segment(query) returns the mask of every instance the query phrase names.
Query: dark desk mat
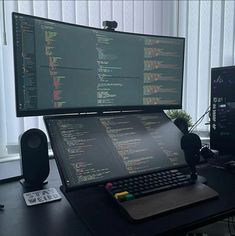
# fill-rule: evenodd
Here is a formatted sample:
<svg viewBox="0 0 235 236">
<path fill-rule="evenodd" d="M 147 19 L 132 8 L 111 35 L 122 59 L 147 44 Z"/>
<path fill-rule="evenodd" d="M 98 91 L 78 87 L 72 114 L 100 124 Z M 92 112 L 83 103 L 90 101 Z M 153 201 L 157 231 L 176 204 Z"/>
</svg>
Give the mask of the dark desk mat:
<svg viewBox="0 0 235 236">
<path fill-rule="evenodd" d="M 107 235 L 120 236 L 132 236 L 149 235 L 149 236 L 162 234 L 175 235 L 174 233 L 181 230 L 184 231 L 190 230 L 201 225 L 215 221 L 234 213 L 235 209 L 235 176 L 221 169 L 206 167 L 199 172 L 208 179 L 208 185 L 219 193 L 219 198 L 210 200 L 187 208 L 177 210 L 169 214 L 157 216 L 140 223 L 131 222 L 125 214 L 117 207 L 109 196 L 102 187 L 91 187 L 86 189 L 82 189 L 66 193 L 64 193 L 74 210 L 85 222 L 94 235 L 103 236 Z"/>
</svg>

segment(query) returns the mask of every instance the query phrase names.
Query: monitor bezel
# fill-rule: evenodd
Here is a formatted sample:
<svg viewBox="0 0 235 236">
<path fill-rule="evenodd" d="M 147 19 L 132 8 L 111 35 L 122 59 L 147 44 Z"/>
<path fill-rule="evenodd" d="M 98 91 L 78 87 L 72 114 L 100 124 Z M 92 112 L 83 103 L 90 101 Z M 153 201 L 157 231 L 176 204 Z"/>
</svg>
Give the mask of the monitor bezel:
<svg viewBox="0 0 235 236">
<path fill-rule="evenodd" d="M 145 34 L 125 32 L 119 31 L 108 31 L 111 33 L 128 35 L 145 36 L 162 38 L 181 39 L 183 44 L 182 67 L 182 72 L 181 76 L 182 80 L 181 87 L 181 96 L 179 104 L 157 105 L 148 105 L 114 106 L 106 106 L 84 107 L 58 108 L 23 110 L 19 109 L 19 99 L 18 88 L 19 82 L 18 84 L 19 79 L 17 75 L 17 46 L 15 42 L 16 40 L 16 26 L 15 28 L 16 16 L 27 17 L 38 20 L 42 20 L 54 23 L 56 23 L 93 30 L 104 31 L 105 29 L 98 28 L 65 22 L 60 21 L 41 17 L 35 16 L 14 12 L 12 12 L 13 37 L 13 44 L 14 66 L 15 90 L 15 96 L 16 116 L 19 117 L 37 116 L 63 114 L 73 113 L 72 114 L 87 112 L 95 112 L 100 114 L 105 112 L 120 111 L 134 111 L 138 110 L 146 112 L 157 112 L 165 110 L 174 109 L 182 109 L 183 87 L 184 64 L 185 50 L 185 38 L 183 37 L 164 36 L 156 35 Z"/>
</svg>

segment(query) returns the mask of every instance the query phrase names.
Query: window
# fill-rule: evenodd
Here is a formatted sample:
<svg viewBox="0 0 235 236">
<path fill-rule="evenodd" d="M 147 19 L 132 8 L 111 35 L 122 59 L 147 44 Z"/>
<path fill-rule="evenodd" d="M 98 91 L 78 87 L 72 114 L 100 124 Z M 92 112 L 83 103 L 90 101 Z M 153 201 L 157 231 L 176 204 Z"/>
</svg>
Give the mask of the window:
<svg viewBox="0 0 235 236">
<path fill-rule="evenodd" d="M 194 123 L 206 111 L 210 103 L 210 73 L 212 67 L 227 66 L 235 65 L 235 1 L 225 1 L 221 0 L 215 1 L 179 1 L 178 12 L 178 35 L 186 37 L 185 70 L 184 85 L 183 108 L 192 116 Z M 207 116 L 197 128 L 199 130 L 208 130 L 209 126 L 205 126 L 205 122 L 208 122 L 210 116 Z"/>
<path fill-rule="evenodd" d="M 29 128 L 36 127 L 45 130 L 43 122 L 41 117 L 20 118 L 16 118 L 15 111 L 13 53 L 11 11 L 19 12 L 68 22 L 97 27 L 102 27 L 102 20 L 116 20 L 118 23 L 118 30 L 122 31 L 163 35 L 181 36 L 186 38 L 184 85 L 183 107 L 192 117 L 194 122 L 205 112 L 209 105 L 210 87 L 210 68 L 220 66 L 229 66 L 235 64 L 235 2 L 219 0 L 217 1 L 189 1 L 171 0 L 167 1 L 141 0 L 124 1 L 120 0 L 89 0 L 85 1 L 79 0 L 66 0 L 62 1 L 58 0 L 36 0 L 32 1 L 28 0 L 16 0 L 14 1 L 2 0 L 0 8 L 1 13 L 0 24 L 1 41 L 0 44 L 0 159 L 2 159 L 10 154 L 15 155 L 18 149 L 18 139 L 19 135 Z M 196 128 L 199 130 L 207 130 L 210 128 L 203 124 L 209 120 L 209 116 Z M 6 44 L 3 36 L 6 32 Z"/>
<path fill-rule="evenodd" d="M 80 1 L 68 0 L 64 1 L 56 0 L 52 1 L 48 0 L 37 0 L 33 1 L 21 0 L 11 1 L 3 0 L 1 3 L 1 12 L 6 14 L 1 14 L 1 33 L 2 37 L 6 32 L 6 38 L 1 41 L 0 56 L 0 71 L 1 75 L 0 82 L 0 131 L 0 157 L 2 160 L 8 156 L 15 157 L 18 152 L 18 138 L 24 131 L 34 127 L 39 128 L 46 131 L 41 117 L 19 118 L 16 117 L 15 108 L 14 83 L 13 50 L 11 13 L 14 11 L 32 15 L 44 17 L 67 22 L 102 28 L 102 24 L 103 20 L 116 20 L 118 23 L 118 30 L 122 31 L 162 35 L 175 35 L 175 26 L 171 18 L 175 13 L 176 5 L 176 1 L 146 1 L 142 0 L 130 1 L 114 0 Z"/>
</svg>

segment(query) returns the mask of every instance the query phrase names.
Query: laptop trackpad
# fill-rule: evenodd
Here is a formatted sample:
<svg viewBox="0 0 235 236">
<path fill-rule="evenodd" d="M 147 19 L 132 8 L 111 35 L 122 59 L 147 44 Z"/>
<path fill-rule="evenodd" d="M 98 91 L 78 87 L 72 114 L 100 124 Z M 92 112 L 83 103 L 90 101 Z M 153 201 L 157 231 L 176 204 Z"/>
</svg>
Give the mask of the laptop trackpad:
<svg viewBox="0 0 235 236">
<path fill-rule="evenodd" d="M 193 204 L 213 198 L 217 197 L 218 193 L 209 187 L 200 183 L 192 185 L 167 191 L 149 195 L 144 197 L 120 203 L 120 204 L 132 219 L 133 220 L 139 220 L 163 213 L 183 207 L 189 206 Z"/>
</svg>

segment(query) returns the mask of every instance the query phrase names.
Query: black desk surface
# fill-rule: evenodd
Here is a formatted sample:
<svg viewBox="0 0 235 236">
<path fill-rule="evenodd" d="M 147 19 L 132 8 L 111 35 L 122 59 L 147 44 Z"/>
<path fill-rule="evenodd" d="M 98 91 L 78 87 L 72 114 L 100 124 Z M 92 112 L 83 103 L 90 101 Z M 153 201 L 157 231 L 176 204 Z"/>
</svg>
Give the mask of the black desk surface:
<svg viewBox="0 0 235 236">
<path fill-rule="evenodd" d="M 88 229 L 76 215 L 60 190 L 61 183 L 57 168 L 54 160 L 50 160 L 50 174 L 48 179 L 48 183 L 44 188 L 48 188 L 52 187 L 57 189 L 61 196 L 62 200 L 36 206 L 32 207 L 27 207 L 22 195 L 25 191 L 19 181 L 15 181 L 10 183 L 0 184 L 0 203 L 4 204 L 4 210 L 0 210 L 0 236 L 35 236 L 40 235 L 45 236 L 49 235 L 58 236 L 62 235 L 65 236 L 82 235 L 86 236 L 91 235 Z"/>
<path fill-rule="evenodd" d="M 27 207 L 23 198 L 23 193 L 26 192 L 18 181 L 6 183 L 0 185 L 0 202 L 5 205 L 4 210 L 0 210 L 0 236 L 6 236 L 21 235 L 25 236 L 40 235 L 85 235 L 110 235 L 110 231 L 114 235 L 126 235 L 130 236 L 145 235 L 156 235 L 160 234 L 175 235 L 181 231 L 186 231 L 223 218 L 235 213 L 235 175 L 230 172 L 218 168 L 205 166 L 200 168 L 200 173 L 206 177 L 208 181 L 208 185 L 217 191 L 220 195 L 218 199 L 210 201 L 166 215 L 161 216 L 142 223 L 132 223 L 111 203 L 109 198 L 104 195 L 102 189 L 98 188 L 79 190 L 78 194 L 81 200 L 87 196 L 88 201 L 86 205 L 81 202 L 79 216 L 75 213 L 66 199 L 60 190 L 61 183 L 54 160 L 50 160 L 50 165 L 51 171 L 48 179 L 49 181 L 45 188 L 53 187 L 57 189 L 63 200 L 42 205 L 38 205 L 33 207 Z"/>
</svg>

